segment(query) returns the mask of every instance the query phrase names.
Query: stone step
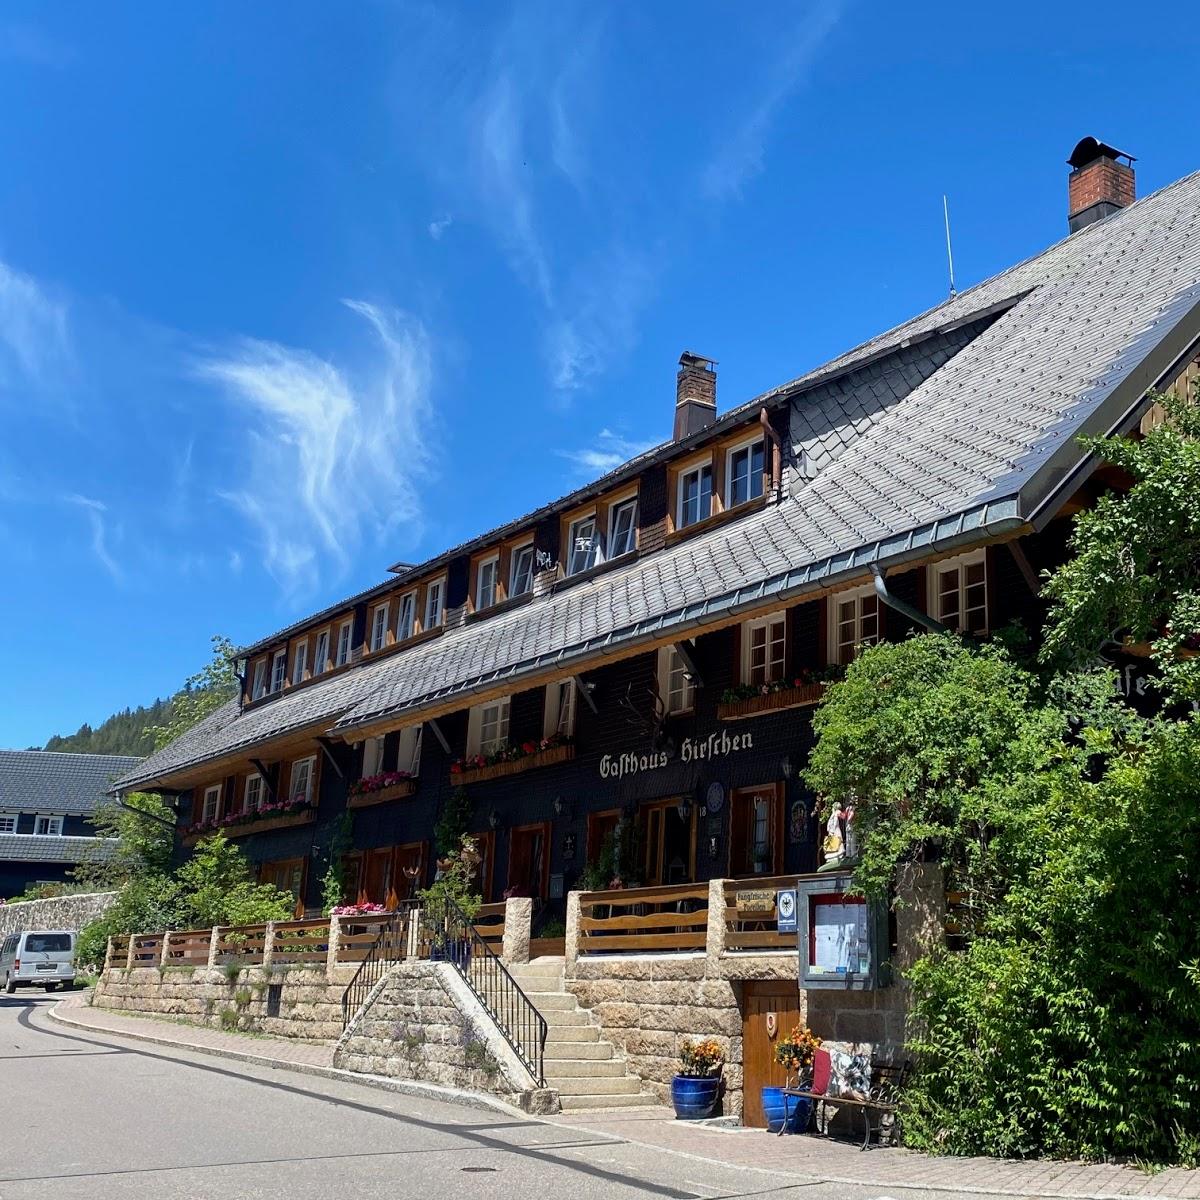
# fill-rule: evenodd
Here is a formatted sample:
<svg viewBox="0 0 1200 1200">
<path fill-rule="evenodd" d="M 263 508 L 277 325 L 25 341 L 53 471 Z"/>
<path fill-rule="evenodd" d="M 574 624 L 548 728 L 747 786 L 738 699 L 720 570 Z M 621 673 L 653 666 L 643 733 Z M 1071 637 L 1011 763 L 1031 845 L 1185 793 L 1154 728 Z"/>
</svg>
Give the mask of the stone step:
<svg viewBox="0 0 1200 1200">
<path fill-rule="evenodd" d="M 622 1062 L 615 1060 L 601 1061 L 593 1059 L 571 1059 L 559 1060 L 545 1059 L 544 1070 L 551 1086 L 558 1087 L 557 1080 L 567 1078 L 587 1077 L 595 1079 L 625 1077 L 625 1068 Z"/>
<path fill-rule="evenodd" d="M 560 1077 L 554 1086 L 559 1090 L 561 1096 L 573 1095 L 606 1096 L 641 1094 L 641 1082 L 637 1079 L 622 1075 L 613 1077 L 580 1076 L 576 1077 Z"/>
<path fill-rule="evenodd" d="M 595 1043 L 599 1041 L 599 1031 L 596 1027 L 589 1025 L 548 1025 L 547 1036 L 547 1044 L 554 1043 L 570 1044 Z"/>
<path fill-rule="evenodd" d="M 527 991 L 526 995 L 535 1008 L 544 1013 L 550 1010 L 564 1011 L 577 1009 L 578 1005 L 575 996 L 563 992 L 547 991 Z"/>
<path fill-rule="evenodd" d="M 641 1093 L 616 1095 L 564 1095 L 560 1094 L 561 1110 L 565 1112 L 624 1107 L 646 1107 L 659 1103 L 652 1097 Z"/>
<path fill-rule="evenodd" d="M 556 1041 L 548 1038 L 544 1053 L 545 1061 L 590 1059 L 594 1061 L 611 1059 L 614 1054 L 614 1047 L 606 1041 Z"/>
<path fill-rule="evenodd" d="M 561 1009 L 547 1009 L 540 1014 L 545 1018 L 549 1027 L 581 1027 L 589 1025 L 589 1017 L 586 1012 L 576 1009 L 569 1010 Z"/>
<path fill-rule="evenodd" d="M 534 990 L 541 991 L 563 991 L 564 980 L 562 971 L 538 970 L 521 971 L 514 969 L 509 972 L 515 981 L 524 991 Z"/>
</svg>

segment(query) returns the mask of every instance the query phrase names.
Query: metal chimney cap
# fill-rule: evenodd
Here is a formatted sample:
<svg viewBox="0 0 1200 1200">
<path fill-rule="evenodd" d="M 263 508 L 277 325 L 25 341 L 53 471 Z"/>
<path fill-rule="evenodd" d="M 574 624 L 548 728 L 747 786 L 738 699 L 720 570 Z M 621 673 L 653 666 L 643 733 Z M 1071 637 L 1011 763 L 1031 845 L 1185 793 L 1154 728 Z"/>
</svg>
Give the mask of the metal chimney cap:
<svg viewBox="0 0 1200 1200">
<path fill-rule="evenodd" d="M 1078 142 L 1067 162 L 1073 169 L 1079 170 L 1100 158 L 1126 159 L 1130 165 L 1135 161 L 1134 157 L 1105 143 L 1089 135 Z"/>
</svg>

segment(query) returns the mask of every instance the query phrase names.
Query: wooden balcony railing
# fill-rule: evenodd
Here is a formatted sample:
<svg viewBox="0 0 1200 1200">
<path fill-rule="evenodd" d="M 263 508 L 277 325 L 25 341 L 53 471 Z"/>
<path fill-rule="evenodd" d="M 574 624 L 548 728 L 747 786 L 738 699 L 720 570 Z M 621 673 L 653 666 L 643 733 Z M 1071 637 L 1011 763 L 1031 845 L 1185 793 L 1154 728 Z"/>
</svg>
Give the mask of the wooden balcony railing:
<svg viewBox="0 0 1200 1200">
<path fill-rule="evenodd" d="M 708 916 L 708 883 L 592 892 L 580 895 L 578 951 L 586 954 L 650 951 L 662 952 L 702 950 L 706 947 Z"/>
<path fill-rule="evenodd" d="M 199 967 L 206 966 L 209 960 L 211 937 L 212 933 L 211 929 L 172 932 L 168 944 L 164 965 L 173 966 Z"/>
<path fill-rule="evenodd" d="M 480 905 L 474 919 L 475 933 L 488 944 L 494 951 L 499 952 L 504 940 L 506 905 L 502 902 Z"/>
<path fill-rule="evenodd" d="M 272 959 L 272 965 L 326 963 L 330 938 L 330 921 L 326 919 L 302 920 L 276 923 Z"/>
<path fill-rule="evenodd" d="M 724 943 L 727 951 L 750 950 L 795 950 L 797 946 L 797 933 L 781 933 L 777 931 L 774 895 L 778 889 L 794 887 L 797 875 L 774 877 L 758 877 L 724 881 L 726 929 Z"/>
<path fill-rule="evenodd" d="M 215 962 L 222 965 L 235 962 L 248 966 L 259 965 L 263 962 L 267 928 L 265 923 L 253 926 L 222 928 L 218 931 L 218 940 Z"/>
</svg>

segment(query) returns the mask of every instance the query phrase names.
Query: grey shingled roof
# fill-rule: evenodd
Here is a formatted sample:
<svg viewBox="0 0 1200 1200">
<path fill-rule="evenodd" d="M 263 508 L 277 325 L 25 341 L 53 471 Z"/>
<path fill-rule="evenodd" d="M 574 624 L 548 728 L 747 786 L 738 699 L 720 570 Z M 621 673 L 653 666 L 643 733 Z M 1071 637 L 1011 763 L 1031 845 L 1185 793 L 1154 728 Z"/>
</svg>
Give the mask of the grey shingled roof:
<svg viewBox="0 0 1200 1200">
<path fill-rule="evenodd" d="M 61 863 L 76 863 L 95 854 L 106 855 L 116 849 L 117 840 L 77 836 L 45 836 L 0 834 L 0 860 L 15 861 Z"/>
<path fill-rule="evenodd" d="M 743 416 L 780 394 L 793 400 L 790 490 L 783 502 L 486 621 L 447 631 L 442 637 L 238 716 L 235 702 L 121 781 L 129 787 L 311 724 L 325 723 L 341 733 L 483 688 L 584 659 L 618 643 L 625 647 L 789 598 L 862 574 L 871 562 L 901 562 L 933 547 L 946 548 L 1022 526 L 1082 456 L 1074 440 L 1081 432 L 1103 432 L 1138 399 L 1183 333 L 1193 337 L 1200 296 L 1200 172 L 1185 179 L 738 409 Z"/>
<path fill-rule="evenodd" d="M 105 796 L 113 780 L 129 772 L 142 760 L 137 756 L 83 754 L 42 751 L 0 751 L 0 811 L 38 812 L 49 814 L 89 814 Z"/>
</svg>

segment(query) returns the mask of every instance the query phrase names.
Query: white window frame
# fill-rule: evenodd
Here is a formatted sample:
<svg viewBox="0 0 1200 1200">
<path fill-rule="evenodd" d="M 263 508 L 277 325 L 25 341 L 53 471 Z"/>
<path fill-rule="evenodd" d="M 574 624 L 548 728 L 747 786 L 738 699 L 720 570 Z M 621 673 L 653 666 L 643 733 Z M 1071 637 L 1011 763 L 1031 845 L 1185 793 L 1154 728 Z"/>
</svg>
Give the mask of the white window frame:
<svg viewBox="0 0 1200 1200">
<path fill-rule="evenodd" d="M 253 668 L 253 680 L 251 690 L 251 700 L 257 700 L 266 694 L 267 672 L 268 661 L 266 656 L 255 661 Z"/>
<path fill-rule="evenodd" d="M 316 637 L 313 662 L 310 673 L 315 676 L 325 672 L 328 668 L 329 654 L 329 641 L 330 631 L 328 627 L 319 632 Z"/>
<path fill-rule="evenodd" d="M 596 511 L 592 511 L 571 521 L 568 528 L 567 576 L 573 576 L 591 569 L 605 561 L 601 544 Z M 591 524 L 591 548 L 587 551 L 578 551 L 579 528 Z"/>
<path fill-rule="evenodd" d="M 511 552 L 509 587 L 509 595 L 510 599 L 532 592 L 535 572 L 535 544 L 531 541 L 514 548 Z M 520 566 L 522 559 L 527 556 L 528 561 L 527 586 L 518 589 L 518 582 L 521 575 Z"/>
<path fill-rule="evenodd" d="M 338 637 L 334 665 L 340 667 L 347 664 L 351 659 L 353 648 L 353 620 L 349 619 L 341 623 L 338 628 Z"/>
<path fill-rule="evenodd" d="M 19 819 L 19 813 L 0 812 L 0 834 L 16 834 L 18 831 Z"/>
<path fill-rule="evenodd" d="M 926 592 L 930 614 L 937 620 L 951 627 L 976 634 L 985 633 L 989 628 L 987 556 L 985 547 L 979 549 L 930 564 L 927 568 Z M 983 603 L 972 607 L 970 611 L 975 612 L 982 611 L 983 620 L 981 626 L 971 629 L 963 622 L 968 611 L 967 600 L 968 585 L 966 579 L 967 568 L 976 565 L 983 565 Z M 941 575 L 952 570 L 957 572 L 957 598 L 958 614 L 949 618 L 942 609 Z"/>
<path fill-rule="evenodd" d="M 709 458 L 679 472 L 676 487 L 676 528 L 681 530 L 703 522 L 713 515 L 713 464 Z M 684 497 L 686 481 L 694 476 L 701 477 L 706 470 L 709 476 L 709 499 L 707 512 L 697 515 L 696 520 L 684 522 L 685 501 Z"/>
<path fill-rule="evenodd" d="M 271 660 L 270 683 L 270 694 L 274 695 L 282 690 L 286 679 L 287 657 L 287 647 L 276 651 Z"/>
<path fill-rule="evenodd" d="M 385 745 L 384 736 L 366 738 L 364 742 L 362 774 L 363 778 L 371 777 L 382 773 Z"/>
<path fill-rule="evenodd" d="M 571 678 L 546 685 L 545 692 L 543 734 L 546 739 L 557 734 L 570 738 L 574 736 L 577 706 L 576 701 L 577 688 L 575 679 Z"/>
<path fill-rule="evenodd" d="M 303 682 L 305 672 L 308 667 L 307 659 L 309 642 L 307 638 L 296 643 L 292 667 L 292 682 L 293 686 Z"/>
<path fill-rule="evenodd" d="M 406 593 L 399 598 L 396 636 L 398 643 L 413 637 L 415 630 L 416 608 L 417 594 L 415 590 Z"/>
<path fill-rule="evenodd" d="M 371 617 L 370 650 L 373 653 L 385 648 L 388 629 L 388 620 L 390 609 L 390 602 L 386 601 L 372 608 Z"/>
<path fill-rule="evenodd" d="M 844 665 L 853 660 L 857 653 L 857 647 L 864 644 L 876 644 L 883 639 L 883 610 L 873 585 L 868 585 L 832 594 L 828 600 L 828 627 L 827 631 L 828 661 L 833 664 Z M 850 602 L 855 603 L 853 652 L 843 659 L 841 653 L 843 642 L 841 636 L 839 613 L 841 605 Z M 863 631 L 868 622 L 864 620 L 862 600 L 869 597 L 874 598 L 876 609 L 874 616 L 876 633 L 873 637 Z"/>
<path fill-rule="evenodd" d="M 310 756 L 294 761 L 291 765 L 289 773 L 289 788 L 286 799 L 290 802 L 298 794 L 296 785 L 297 775 L 302 767 L 307 767 L 304 792 L 307 803 L 312 804 L 316 757 Z"/>
<path fill-rule="evenodd" d="M 787 666 L 787 617 L 785 611 L 779 611 L 766 616 L 746 621 L 741 629 L 741 684 L 748 686 L 756 686 L 777 682 L 785 678 Z M 759 629 L 768 630 L 764 646 L 766 654 L 764 678 L 757 681 L 752 680 L 753 654 L 753 635 Z M 772 662 L 771 649 L 776 642 L 781 642 L 781 651 L 776 670 L 773 674 L 771 667 Z M 776 626 L 781 626 L 782 636 L 777 639 L 769 632 Z"/>
<path fill-rule="evenodd" d="M 424 723 L 400 729 L 400 736 L 397 763 L 397 770 L 406 771 L 415 777 L 419 774 L 420 761 Z"/>
<path fill-rule="evenodd" d="M 444 576 L 426 585 L 426 590 L 424 610 L 423 629 L 427 630 L 439 627 L 445 622 L 445 592 L 446 580 Z"/>
<path fill-rule="evenodd" d="M 614 501 L 609 507 L 609 524 L 607 542 L 607 555 L 610 560 L 633 552 L 637 546 L 638 495 L 634 493 Z M 620 515 L 629 510 L 631 514 L 628 536 L 629 544 L 624 550 L 617 547 L 617 526 Z"/>
<path fill-rule="evenodd" d="M 725 462 L 725 490 L 724 501 L 726 509 L 737 507 L 759 498 L 764 494 L 764 479 L 767 461 L 766 438 L 761 434 L 727 448 Z M 757 472 L 757 493 L 754 492 L 755 473 L 751 471 L 748 481 L 748 496 L 743 500 L 735 501 L 733 497 L 733 460 L 735 455 L 744 452 L 750 452 L 752 466 L 752 454 L 755 447 L 762 451 L 762 469 Z"/>
<path fill-rule="evenodd" d="M 499 554 L 494 554 L 478 562 L 476 573 L 475 604 L 475 611 L 481 611 L 494 606 L 498 599 L 499 577 Z M 489 590 L 486 596 L 484 590 L 485 572 L 489 579 Z"/>
<path fill-rule="evenodd" d="M 488 755 L 508 744 L 511 713 L 511 697 L 505 696 L 485 704 L 474 706 L 470 711 L 468 722 L 467 752 L 469 756 L 480 754 Z M 494 729 L 494 736 L 485 739 L 485 727 L 490 724 Z M 489 720 L 488 714 L 494 711 L 495 717 Z"/>
<path fill-rule="evenodd" d="M 266 793 L 265 781 L 262 775 L 255 771 L 247 776 L 244 789 L 242 809 L 244 813 L 256 812 L 262 806 Z"/>
<path fill-rule="evenodd" d="M 34 829 L 34 836 L 52 836 L 59 837 L 63 836 L 64 817 L 60 814 L 44 814 L 40 813 L 35 816 Z M 47 823 L 47 829 L 40 828 L 43 822 Z"/>
<path fill-rule="evenodd" d="M 686 664 L 676 648 L 672 645 L 659 648 L 657 668 L 660 696 L 666 712 L 670 715 L 689 713 L 694 710 L 696 688 L 694 682 L 689 678 Z M 678 681 L 673 689 L 673 677 Z"/>
<path fill-rule="evenodd" d="M 208 786 L 204 789 L 201 810 L 201 822 L 208 825 L 219 818 L 222 789 L 222 784 Z M 210 811 L 210 800 L 211 802 L 211 814 Z"/>
</svg>

